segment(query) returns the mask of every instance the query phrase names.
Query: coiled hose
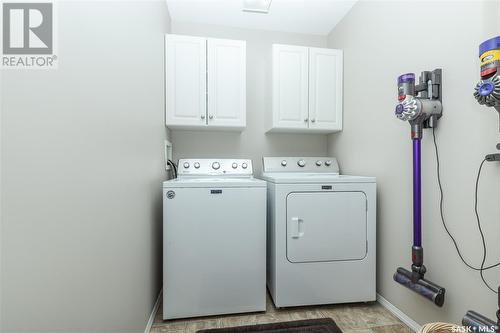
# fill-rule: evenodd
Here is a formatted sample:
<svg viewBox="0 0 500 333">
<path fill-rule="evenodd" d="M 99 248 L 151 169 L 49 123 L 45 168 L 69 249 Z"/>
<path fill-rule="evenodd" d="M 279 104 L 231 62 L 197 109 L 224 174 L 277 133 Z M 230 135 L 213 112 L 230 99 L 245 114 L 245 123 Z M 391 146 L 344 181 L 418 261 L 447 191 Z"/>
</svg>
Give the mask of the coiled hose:
<svg viewBox="0 0 500 333">
<path fill-rule="evenodd" d="M 429 323 L 422 326 L 418 332 L 419 333 L 449 333 L 453 331 L 452 329 L 457 327 L 456 326 L 458 325 L 454 324 L 447 323 L 441 322 L 437 322 L 433 323 Z"/>
</svg>

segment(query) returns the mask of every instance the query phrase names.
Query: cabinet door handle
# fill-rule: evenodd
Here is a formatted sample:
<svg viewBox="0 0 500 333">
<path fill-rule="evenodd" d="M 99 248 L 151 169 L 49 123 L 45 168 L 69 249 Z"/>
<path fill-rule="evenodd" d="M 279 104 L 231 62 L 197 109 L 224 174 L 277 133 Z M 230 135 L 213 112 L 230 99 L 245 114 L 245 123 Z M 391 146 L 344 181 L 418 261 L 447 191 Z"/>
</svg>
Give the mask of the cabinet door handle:
<svg viewBox="0 0 500 333">
<path fill-rule="evenodd" d="M 201 119 L 205 119 L 205 115 L 203 113 L 201 116 Z"/>
<path fill-rule="evenodd" d="M 209 115 L 209 119 L 213 119 L 215 117 L 213 115 Z"/>
</svg>

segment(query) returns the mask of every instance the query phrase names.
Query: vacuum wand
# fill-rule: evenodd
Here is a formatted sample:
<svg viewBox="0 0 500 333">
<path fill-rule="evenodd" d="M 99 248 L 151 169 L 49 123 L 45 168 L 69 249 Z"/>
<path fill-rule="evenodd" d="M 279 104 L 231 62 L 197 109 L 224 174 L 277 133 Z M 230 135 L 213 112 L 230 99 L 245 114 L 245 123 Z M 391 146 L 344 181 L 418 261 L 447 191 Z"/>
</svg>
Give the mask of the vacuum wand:
<svg viewBox="0 0 500 333">
<path fill-rule="evenodd" d="M 414 138 L 413 141 L 413 248 L 421 248 L 422 244 L 421 243 L 421 139 Z"/>
<path fill-rule="evenodd" d="M 415 85 L 415 75 L 411 73 L 401 75 L 398 79 L 398 99 L 400 103 L 396 107 L 395 114 L 399 119 L 410 122 L 411 128 L 411 135 L 413 146 L 413 238 L 411 271 L 399 266 L 393 277 L 396 282 L 424 297 L 440 307 L 444 304 L 445 296 L 445 289 L 434 283 L 424 278 L 426 268 L 423 263 L 421 200 L 421 141 L 424 128 L 434 128 L 442 114 L 441 93 L 441 69 L 437 69 L 431 72 L 427 71 L 421 73 L 419 85 Z"/>
</svg>

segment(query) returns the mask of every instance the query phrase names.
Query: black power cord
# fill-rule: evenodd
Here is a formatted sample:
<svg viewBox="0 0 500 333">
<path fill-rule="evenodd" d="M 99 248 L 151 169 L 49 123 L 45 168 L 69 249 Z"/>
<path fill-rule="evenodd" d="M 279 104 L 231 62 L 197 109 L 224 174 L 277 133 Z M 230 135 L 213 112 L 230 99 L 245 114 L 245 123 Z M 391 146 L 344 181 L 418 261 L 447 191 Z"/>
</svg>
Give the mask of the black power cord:
<svg viewBox="0 0 500 333">
<path fill-rule="evenodd" d="M 480 177 L 483 166 L 487 160 L 485 157 L 482 161 L 478 170 L 475 187 L 475 213 L 478 227 L 481 236 L 483 248 L 483 255 L 480 272 L 480 275 L 483 282 L 493 293 L 499 293 L 495 289 L 491 287 L 484 277 L 484 273 L 485 269 L 484 267 L 486 259 L 487 254 L 487 250 L 485 238 L 481 225 L 478 210 L 478 190 Z"/>
<path fill-rule="evenodd" d="M 173 161 L 169 159 L 168 161 L 167 159 L 167 164 L 171 166 L 173 178 L 177 178 L 178 170 L 177 172 L 177 167 Z"/>
<path fill-rule="evenodd" d="M 485 285 L 491 290 L 496 293 L 499 293 L 492 288 L 491 288 L 485 279 L 483 273 L 487 270 L 500 266 L 500 262 L 493 265 L 488 266 L 484 266 L 486 260 L 487 252 L 487 247 L 478 212 L 478 188 L 479 180 L 483 165 L 486 159 L 481 162 L 476 179 L 475 198 L 475 210 L 478 228 L 480 233 L 483 247 L 483 255 L 481 267 L 477 268 L 467 262 L 463 256 L 456 240 L 449 230 L 444 217 L 443 207 L 444 197 L 441 179 L 440 168 L 440 162 L 437 142 L 435 132 L 435 128 L 433 128 L 433 139 L 435 150 L 436 159 L 437 165 L 437 177 L 440 194 L 440 215 L 443 226 L 446 232 L 452 241 L 459 257 L 464 264 L 472 270 L 479 271 L 482 279 Z"/>
</svg>

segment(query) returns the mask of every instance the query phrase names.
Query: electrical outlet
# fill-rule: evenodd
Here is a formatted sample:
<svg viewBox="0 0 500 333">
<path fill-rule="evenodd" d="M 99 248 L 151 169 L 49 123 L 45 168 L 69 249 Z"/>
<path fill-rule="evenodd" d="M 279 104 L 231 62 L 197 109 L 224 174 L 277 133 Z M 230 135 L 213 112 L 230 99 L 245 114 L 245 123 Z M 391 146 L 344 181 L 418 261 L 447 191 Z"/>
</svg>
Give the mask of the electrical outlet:
<svg viewBox="0 0 500 333">
<path fill-rule="evenodd" d="M 166 170 L 170 170 L 170 165 L 168 165 L 167 161 L 169 160 L 173 160 L 173 151 L 172 144 L 170 141 L 166 140 L 164 140 L 164 148 L 165 164 L 165 168 Z"/>
</svg>

